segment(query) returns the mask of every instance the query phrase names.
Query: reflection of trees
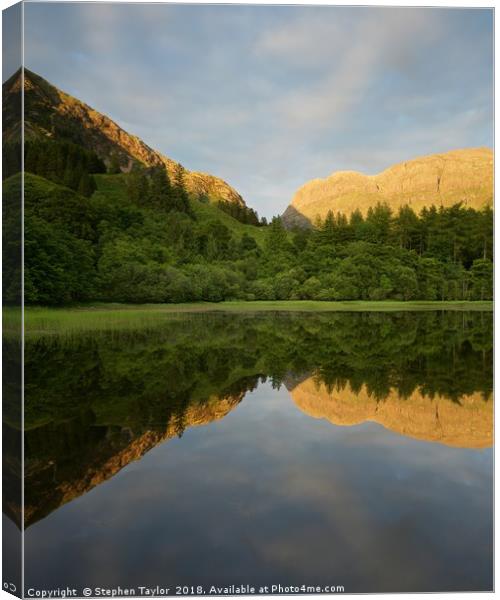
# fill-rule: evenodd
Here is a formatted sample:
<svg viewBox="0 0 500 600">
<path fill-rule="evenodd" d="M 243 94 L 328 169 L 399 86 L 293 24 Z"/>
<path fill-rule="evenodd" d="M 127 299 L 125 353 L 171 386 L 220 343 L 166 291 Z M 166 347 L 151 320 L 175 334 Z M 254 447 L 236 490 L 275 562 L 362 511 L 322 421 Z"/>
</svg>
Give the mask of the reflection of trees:
<svg viewBox="0 0 500 600">
<path fill-rule="evenodd" d="M 83 335 L 72 338 L 48 336 L 26 344 L 26 426 L 31 428 L 68 419 L 90 408 L 95 413 L 97 422 L 120 425 L 163 426 L 174 415 L 181 426 L 186 406 L 260 376 L 267 376 L 276 387 L 291 373 L 314 373 L 328 386 L 349 384 L 354 390 L 366 385 L 373 397 L 382 398 L 395 388 L 403 399 L 419 388 L 427 395 L 439 394 L 458 401 L 461 395 L 478 391 L 488 395 L 492 388 L 492 314 L 448 312 L 409 313 L 350 313 L 239 315 L 194 315 L 164 323 L 154 331 Z"/>
<path fill-rule="evenodd" d="M 90 408 L 95 413 L 97 421 L 122 425 L 137 424 L 149 427 L 166 423 L 174 415 L 180 425 L 187 405 L 249 381 L 258 376 L 267 376 L 276 387 L 291 373 L 314 372 L 328 386 L 349 384 L 354 390 L 366 385 L 373 397 L 382 398 L 395 388 L 402 398 L 410 396 L 415 389 L 420 389 L 427 395 L 439 394 L 458 401 L 461 395 L 478 391 L 488 395 L 492 388 L 492 314 L 448 312 L 409 313 L 347 313 L 249 315 L 191 315 L 185 319 L 172 320 L 151 331 L 79 336 L 75 338 L 49 337 L 26 343 L 26 423 L 28 428 L 68 419 Z"/>
<path fill-rule="evenodd" d="M 253 317 L 246 315 L 193 315 L 167 323 L 153 331 L 79 336 L 75 338 L 46 337 L 26 344 L 26 377 L 25 420 L 27 429 L 68 420 L 87 410 L 94 412 L 97 424 L 147 428 L 160 427 L 174 419 L 182 432 L 186 406 L 250 382 L 258 375 L 269 377 L 274 386 L 279 386 L 290 373 L 314 373 L 327 386 L 344 386 L 348 383 L 354 391 L 364 385 L 375 398 L 383 398 L 394 388 L 401 398 L 409 397 L 416 388 L 431 397 L 434 393 L 458 401 L 463 394 L 481 392 L 487 397 L 492 389 L 492 315 L 483 313 L 433 312 L 429 313 L 382 313 L 262 314 Z"/>
<path fill-rule="evenodd" d="M 26 343 L 25 447 L 27 476 L 26 499 L 32 508 L 31 522 L 111 475 L 164 439 L 182 435 L 185 428 L 223 417 L 242 397 L 267 378 L 275 388 L 284 383 L 290 390 L 311 372 L 328 393 L 344 390 L 366 394 L 379 403 L 395 392 L 402 402 L 416 392 L 431 399 L 437 396 L 460 402 L 462 397 L 477 392 L 487 399 L 492 392 L 492 314 L 431 312 L 427 313 L 350 313 L 229 315 L 215 314 L 190 315 L 166 321 L 153 330 L 90 334 L 73 337 L 42 337 Z"/>
</svg>

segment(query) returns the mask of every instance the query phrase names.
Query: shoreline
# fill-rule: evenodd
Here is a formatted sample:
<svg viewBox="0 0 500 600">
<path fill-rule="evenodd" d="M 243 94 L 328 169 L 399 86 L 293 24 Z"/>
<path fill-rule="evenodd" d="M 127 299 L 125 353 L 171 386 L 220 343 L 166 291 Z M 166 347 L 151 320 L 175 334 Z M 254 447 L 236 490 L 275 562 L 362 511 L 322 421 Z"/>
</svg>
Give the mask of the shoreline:
<svg viewBox="0 0 500 600">
<path fill-rule="evenodd" d="M 225 313 L 229 314 L 254 315 L 274 313 L 305 314 L 362 313 L 457 312 L 476 312 L 491 313 L 493 309 L 493 301 L 472 301 L 468 302 L 450 301 L 405 302 L 401 301 L 356 301 L 334 302 L 308 301 L 233 301 L 235 302 L 178 304 L 141 304 L 98 303 L 61 307 L 27 306 L 24 312 L 24 331 L 27 337 L 95 331 L 142 330 L 154 328 L 163 320 L 176 318 L 182 315 Z M 5 337 L 20 337 L 22 328 L 21 311 L 15 307 L 3 307 L 3 331 Z"/>
<path fill-rule="evenodd" d="M 236 301 L 212 302 L 202 302 L 171 304 L 167 303 L 150 304 L 98 303 L 81 304 L 72 306 L 26 306 L 24 312 L 34 314 L 41 311 L 60 312 L 99 312 L 122 311 L 137 311 L 166 313 L 185 312 L 259 312 L 263 311 L 276 312 L 318 312 L 365 311 L 449 310 L 469 310 L 492 311 L 494 302 L 490 300 L 480 301 L 364 301 L 356 300 L 350 301 L 280 300 L 275 301 Z M 15 310 L 15 307 L 7 307 L 7 310 Z"/>
</svg>

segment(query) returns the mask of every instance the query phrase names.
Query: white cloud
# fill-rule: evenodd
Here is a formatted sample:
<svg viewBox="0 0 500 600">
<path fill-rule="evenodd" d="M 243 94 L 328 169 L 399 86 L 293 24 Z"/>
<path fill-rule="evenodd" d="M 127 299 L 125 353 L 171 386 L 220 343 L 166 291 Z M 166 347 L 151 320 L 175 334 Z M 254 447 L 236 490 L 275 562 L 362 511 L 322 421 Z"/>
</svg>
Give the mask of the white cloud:
<svg viewBox="0 0 500 600">
<path fill-rule="evenodd" d="M 317 129 L 323 129 L 338 122 L 345 124 L 346 114 L 353 115 L 355 106 L 364 101 L 364 92 L 389 68 L 406 74 L 410 72 L 418 50 L 436 40 L 439 30 L 431 14 L 415 9 L 358 11 L 360 18 L 339 18 L 330 22 L 316 15 L 310 19 L 299 19 L 277 29 L 264 32 L 256 47 L 258 53 L 265 53 L 296 65 L 306 65 L 314 71 L 322 70 L 322 75 L 310 84 L 302 85 L 277 101 L 283 105 L 287 126 L 296 126 Z"/>
</svg>

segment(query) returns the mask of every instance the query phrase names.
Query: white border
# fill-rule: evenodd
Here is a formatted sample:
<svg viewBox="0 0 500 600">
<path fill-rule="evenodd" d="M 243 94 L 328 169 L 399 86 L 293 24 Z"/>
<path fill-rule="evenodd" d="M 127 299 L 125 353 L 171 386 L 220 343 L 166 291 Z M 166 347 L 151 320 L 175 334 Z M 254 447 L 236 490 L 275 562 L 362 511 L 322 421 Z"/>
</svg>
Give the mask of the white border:
<svg viewBox="0 0 500 600">
<path fill-rule="evenodd" d="M 208 0 L 186 0 L 182 2 L 151 2 L 139 0 L 108 0 L 99 3 L 157 4 L 244 4 L 267 5 L 305 5 L 346 6 L 423 7 L 462 8 L 496 8 L 498 0 L 480 0 L 477 4 L 472 0 L 434 0 L 430 2 L 408 1 L 404 0 L 379 2 L 371 0 L 344 2 L 333 2 L 326 0 L 322 0 L 295 2 L 288 0 L 275 0 L 271 2 L 250 0 L 246 2 L 232 2 L 228 0 L 220 0 L 216 2 Z M 22 236 L 23 240 L 22 257 L 23 261 L 22 270 L 23 277 L 22 288 L 23 297 L 22 308 L 22 345 L 23 349 L 22 366 L 22 400 L 23 406 L 22 423 L 24 431 L 24 175 L 22 181 L 22 213 L 23 221 Z M 489 593 L 463 593 L 438 593 L 432 594 L 433 598 L 450 600 L 454 598 L 484 598 Z M 37 0 L 24 0 L 22 11 L 22 66 L 24 79 L 24 2 L 37 2 Z M 495 275 L 500 253 L 495 236 L 494 243 L 494 253 Z M 494 51 L 495 79 L 494 94 L 496 91 L 496 65 L 499 64 L 498 57 L 498 47 L 495 43 Z M 494 514 L 496 514 L 498 496 L 496 492 L 497 480 L 495 468 L 494 505 Z M 0 0 L 0 5 L 3 10 L 15 4 L 12 0 Z M 497 553 L 494 551 L 494 584 L 496 580 L 497 568 L 499 564 Z M 46 0 L 52 3 L 68 1 L 74 3 L 95 3 L 90 1 L 85 2 L 81 0 Z M 12 599 L 14 597 L 0 589 L 0 600 Z M 23 561 L 22 568 L 22 584 L 24 589 L 24 534 L 22 540 Z M 495 310 L 494 320 L 495 326 L 495 348 L 497 339 L 498 323 L 497 315 Z M 23 125 L 22 141 L 24 145 L 24 88 L 22 94 Z M 401 598 L 415 594 L 390 594 L 390 598 Z M 293 597 L 317 599 L 323 596 L 301 595 Z M 24 523 L 24 480 L 23 478 L 22 493 L 23 506 L 22 515 Z M 354 598 L 360 594 L 342 594 L 342 598 Z M 24 435 L 23 433 L 22 466 L 24 471 Z M 496 163 L 495 159 L 495 199 L 497 190 Z M 495 93 L 494 114 L 496 114 L 498 98 Z M 499 363 L 500 359 L 495 355 L 495 374 Z M 495 211 L 495 231 L 498 224 L 498 215 Z M 495 148 L 497 144 L 498 133 L 495 127 Z M 495 444 L 494 453 L 494 463 L 496 467 L 496 454 L 497 450 Z M 385 594 L 369 594 L 369 597 L 379 597 Z M 497 291 L 496 283 L 497 279 L 495 276 L 495 292 Z M 253 596 L 257 598 L 265 598 L 265 596 Z M 24 155 L 22 161 L 24 171 Z M 496 421 L 496 406 L 495 408 L 495 423 Z"/>
</svg>

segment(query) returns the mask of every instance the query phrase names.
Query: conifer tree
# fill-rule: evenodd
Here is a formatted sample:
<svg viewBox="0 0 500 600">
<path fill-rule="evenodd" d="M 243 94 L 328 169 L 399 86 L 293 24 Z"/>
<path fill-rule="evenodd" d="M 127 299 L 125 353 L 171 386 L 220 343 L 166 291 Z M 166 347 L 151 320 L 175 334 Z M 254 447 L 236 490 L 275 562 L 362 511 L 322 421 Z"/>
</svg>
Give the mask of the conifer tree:
<svg viewBox="0 0 500 600">
<path fill-rule="evenodd" d="M 411 207 L 407 205 L 400 207 L 397 215 L 394 220 L 394 232 L 396 241 L 401 248 L 412 249 L 418 247 L 419 229 L 419 221 L 417 216 Z"/>
<path fill-rule="evenodd" d="M 185 170 L 179 163 L 174 168 L 171 195 L 171 209 L 181 212 L 189 213 L 190 211 L 189 200 L 187 192 L 185 188 L 184 178 Z"/>
<path fill-rule="evenodd" d="M 333 245 L 336 241 L 336 227 L 335 218 L 333 213 L 330 209 L 321 225 L 320 232 L 320 239 L 322 244 L 329 245 Z"/>
<path fill-rule="evenodd" d="M 352 232 L 355 239 L 362 239 L 363 235 L 364 221 L 363 215 L 359 209 L 355 209 L 351 214 L 349 222 L 350 227 Z"/>
<path fill-rule="evenodd" d="M 131 171 L 127 177 L 127 191 L 129 200 L 137 205 L 147 206 L 150 200 L 149 182 L 143 167 L 139 165 L 134 165 Z"/>
<path fill-rule="evenodd" d="M 268 236 L 266 242 L 266 249 L 270 255 L 288 250 L 288 243 L 286 230 L 284 229 L 282 221 L 280 217 L 273 217 L 269 229 Z"/>
<path fill-rule="evenodd" d="M 163 167 L 155 167 L 152 173 L 150 191 L 151 204 L 155 207 L 168 211 L 172 209 L 171 198 L 172 190 L 166 169 Z"/>
<path fill-rule="evenodd" d="M 387 204 L 378 202 L 375 207 L 369 207 L 366 220 L 366 226 L 368 241 L 375 243 L 383 244 L 388 243 L 391 231 L 392 219 L 392 212 L 390 208 Z"/>
</svg>

